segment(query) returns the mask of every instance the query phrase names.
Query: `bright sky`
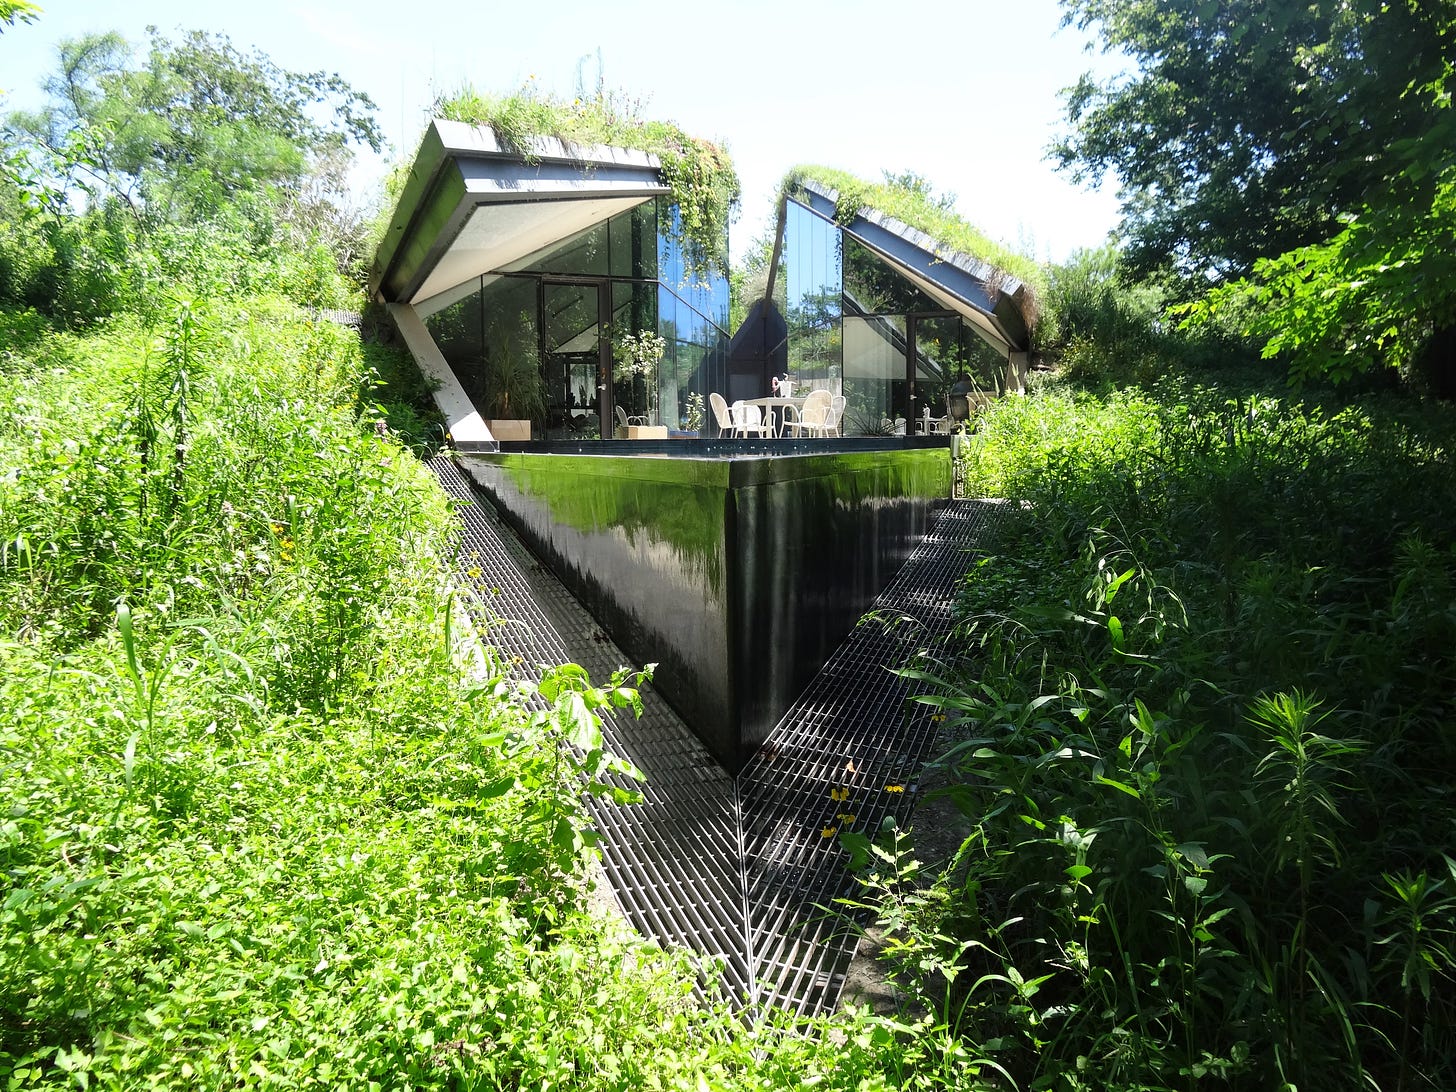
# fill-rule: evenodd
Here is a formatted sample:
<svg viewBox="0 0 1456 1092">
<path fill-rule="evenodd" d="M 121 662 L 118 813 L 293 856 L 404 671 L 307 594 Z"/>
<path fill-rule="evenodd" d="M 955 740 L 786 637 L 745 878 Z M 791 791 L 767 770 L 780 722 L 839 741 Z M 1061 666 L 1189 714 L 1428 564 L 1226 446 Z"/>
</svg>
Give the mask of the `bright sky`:
<svg viewBox="0 0 1456 1092">
<path fill-rule="evenodd" d="M 959 212 L 988 234 L 1044 260 L 1061 261 L 1077 248 L 1101 244 L 1117 217 L 1112 187 L 1093 193 L 1075 187 L 1043 158 L 1063 116 L 1058 92 L 1091 67 L 1105 72 L 1115 63 L 1083 49 L 1087 38 L 1074 28 L 1061 29 L 1057 0 L 900 0 L 896 3 L 736 0 L 733 4 L 552 1 L 541 5 L 493 0 L 425 5 L 378 0 L 252 0 L 215 4 L 186 0 L 40 0 L 44 12 L 36 23 L 8 28 L 0 37 L 0 83 L 8 92 L 7 109 L 39 106 L 39 82 L 54 66 L 57 42 L 91 31 L 116 30 L 139 45 L 149 24 L 174 37 L 184 28 L 226 33 L 240 49 L 258 48 L 285 69 L 335 71 L 374 99 L 394 157 L 414 151 L 434 94 L 470 82 L 483 91 L 510 91 L 529 81 L 570 96 L 581 74 L 589 90 L 596 85 L 598 51 L 606 84 L 644 102 L 646 115 L 673 120 L 689 132 L 726 143 L 740 172 L 745 199 L 731 239 L 736 257 L 764 230 L 778 179 L 796 162 L 821 162 L 877 181 L 883 171 L 913 170 L 958 197 Z M 382 176 L 382 163 L 360 170 L 364 185 Z"/>
</svg>

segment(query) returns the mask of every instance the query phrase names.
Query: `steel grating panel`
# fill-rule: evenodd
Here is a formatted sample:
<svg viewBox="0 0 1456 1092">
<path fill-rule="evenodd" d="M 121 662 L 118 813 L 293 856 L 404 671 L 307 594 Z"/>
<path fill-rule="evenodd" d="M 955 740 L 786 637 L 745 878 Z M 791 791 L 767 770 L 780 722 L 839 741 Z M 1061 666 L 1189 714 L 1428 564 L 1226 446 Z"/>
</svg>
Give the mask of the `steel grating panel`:
<svg viewBox="0 0 1456 1092">
<path fill-rule="evenodd" d="M 849 829 L 874 835 L 888 815 L 903 824 L 915 802 L 918 772 L 933 747 L 937 727 L 928 708 L 906 704 L 913 691 L 909 682 L 890 671 L 922 648 L 936 649 L 951 634 L 954 585 L 970 566 L 971 552 L 1001 508 L 988 502 L 953 502 L 877 600 L 874 613 L 883 618 L 909 617 L 915 624 L 894 626 L 867 620 L 855 628 L 738 777 L 756 986 L 761 1003 L 808 1014 L 836 1005 L 859 936 L 854 921 L 830 909 L 855 887 L 837 834 Z"/>
<path fill-rule="evenodd" d="M 805 1015 L 836 1006 L 858 938 L 858 924 L 833 907 L 855 887 L 837 834 L 852 829 L 874 834 L 888 815 L 903 823 L 916 801 L 918 772 L 935 744 L 936 726 L 927 708 L 907 704 L 913 688 L 890 670 L 921 649 L 938 647 L 952 631 L 950 607 L 956 581 L 969 569 L 971 552 L 1002 508 L 990 502 L 952 502 L 876 602 L 875 614 L 902 624 L 868 620 L 855 627 L 734 782 L 688 728 L 649 687 L 643 690 L 644 716 L 604 716 L 607 745 L 646 773 L 643 803 L 622 808 L 592 798 L 587 804 L 602 836 L 603 872 L 625 915 L 641 933 L 721 961 L 723 986 L 751 1013 L 773 1006 Z M 471 611 L 482 636 L 521 678 L 535 681 L 541 666 L 576 661 L 600 681 L 628 661 L 574 598 L 526 549 L 448 456 L 429 463 L 456 504 L 463 531 L 457 566 L 476 598 Z"/>
<path fill-rule="evenodd" d="M 603 871 L 625 915 L 639 931 L 662 942 L 685 947 L 723 962 L 722 982 L 735 998 L 752 998 L 752 985 L 747 962 L 740 829 L 733 781 L 650 687 L 643 689 L 644 717 L 604 715 L 603 728 L 608 747 L 645 773 L 642 804 L 618 807 L 590 797 L 587 804 L 601 837 Z M 463 530 L 457 565 L 478 599 L 474 611 L 483 639 L 509 659 L 524 680 L 539 678 L 539 665 L 578 662 L 599 682 L 628 662 L 587 613 L 517 539 L 450 459 L 441 457 L 428 464 L 456 503 Z"/>
</svg>

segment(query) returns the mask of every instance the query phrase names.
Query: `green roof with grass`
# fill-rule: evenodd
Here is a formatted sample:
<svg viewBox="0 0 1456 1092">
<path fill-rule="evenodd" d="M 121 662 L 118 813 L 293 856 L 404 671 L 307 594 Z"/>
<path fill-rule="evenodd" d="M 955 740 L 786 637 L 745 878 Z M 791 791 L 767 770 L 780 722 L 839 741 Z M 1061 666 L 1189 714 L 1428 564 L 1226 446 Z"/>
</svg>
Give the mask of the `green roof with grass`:
<svg viewBox="0 0 1456 1092">
<path fill-rule="evenodd" d="M 588 98 L 563 99 L 529 85 L 513 94 L 483 94 L 468 86 L 435 100 L 433 115 L 446 120 L 490 127 L 501 144 L 530 159 L 538 138 L 549 137 L 578 146 L 602 145 L 638 150 L 655 156 L 681 216 L 681 241 L 692 265 L 712 264 L 727 272 L 726 238 L 730 218 L 740 196 L 740 181 L 728 152 L 722 145 L 691 135 L 672 122 L 643 118 L 642 103 L 617 92 L 602 91 Z"/>
<path fill-rule="evenodd" d="M 1028 326 L 1035 325 L 1047 288 L 1047 277 L 1042 267 L 1034 260 L 995 241 L 951 210 L 949 199 L 934 196 L 925 182 L 910 174 L 905 180 L 868 181 L 844 170 L 819 165 L 808 164 L 792 167 L 780 185 L 780 195 L 794 197 L 807 181 L 834 192 L 836 205 L 836 222 L 847 227 L 862 213 L 872 212 L 897 221 L 932 238 L 939 245 L 937 254 L 962 253 L 987 265 L 1002 277 L 990 279 L 994 287 L 997 279 L 1014 278 L 1026 288 L 1022 308 Z"/>
</svg>

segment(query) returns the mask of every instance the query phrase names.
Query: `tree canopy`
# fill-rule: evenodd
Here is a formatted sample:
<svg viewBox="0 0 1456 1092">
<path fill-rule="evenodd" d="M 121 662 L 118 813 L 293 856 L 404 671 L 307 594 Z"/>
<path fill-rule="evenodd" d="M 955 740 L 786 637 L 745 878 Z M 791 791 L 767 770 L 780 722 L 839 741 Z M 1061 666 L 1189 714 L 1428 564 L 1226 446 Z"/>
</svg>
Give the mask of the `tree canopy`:
<svg viewBox="0 0 1456 1092">
<path fill-rule="evenodd" d="M 1433 104 L 1401 90 L 1437 77 L 1450 56 L 1448 0 L 1066 0 L 1066 20 L 1099 32 L 1107 51 L 1127 54 L 1137 71 L 1099 82 L 1086 75 L 1067 94 L 1068 132 L 1052 149 L 1055 159 L 1078 179 L 1097 180 L 1111 172 L 1121 183 L 1123 237 L 1130 267 L 1138 273 L 1161 269 L 1218 278 L 1247 274 L 1257 259 L 1329 238 L 1386 173 L 1385 154 L 1391 142 L 1417 138 L 1430 126 Z"/>
<path fill-rule="evenodd" d="M 44 83 L 50 102 L 41 112 L 12 114 L 5 125 L 7 138 L 30 148 L 38 157 L 37 167 L 62 192 L 81 190 L 94 200 L 119 199 L 140 218 L 154 222 L 203 217 L 246 193 L 294 185 L 306 176 L 311 159 L 355 141 L 378 150 L 382 143 L 371 100 L 335 74 L 290 72 L 259 53 L 244 54 L 225 36 L 192 31 L 173 43 L 149 27 L 150 43 L 143 61 L 137 65 L 131 45 L 115 33 L 90 35 L 61 44 L 57 69 Z"/>
<path fill-rule="evenodd" d="M 382 146 L 371 100 L 334 74 L 285 71 L 259 52 L 242 53 L 225 37 L 192 32 L 170 41 L 151 27 L 149 44 L 141 52 L 117 34 L 90 35 L 61 44 L 55 69 L 44 83 L 46 105 L 34 113 L 12 113 L 0 123 L 0 302 L 34 307 L 62 325 L 84 327 L 120 311 L 154 308 L 158 294 L 185 284 L 198 294 L 214 297 L 282 280 L 296 296 L 334 307 L 343 288 L 338 273 L 354 274 L 364 234 L 360 214 L 345 204 L 343 181 L 355 145 Z"/>
<path fill-rule="evenodd" d="M 1113 172 L 1121 182 L 1125 258 L 1135 274 L 1171 271 L 1184 277 L 1184 297 L 1212 296 L 1188 306 L 1195 318 L 1207 318 L 1240 300 L 1247 331 L 1263 338 L 1266 356 L 1286 354 L 1298 375 L 1345 377 L 1378 364 L 1407 365 L 1445 337 L 1456 318 L 1456 128 L 1452 113 L 1452 57 L 1456 55 L 1456 2 L 1442 0 L 1065 0 L 1068 21 L 1098 29 L 1108 50 L 1123 50 L 1139 65 L 1136 72 L 1099 83 L 1087 76 L 1067 94 L 1069 132 L 1053 150 L 1061 165 L 1085 180 Z"/>
</svg>

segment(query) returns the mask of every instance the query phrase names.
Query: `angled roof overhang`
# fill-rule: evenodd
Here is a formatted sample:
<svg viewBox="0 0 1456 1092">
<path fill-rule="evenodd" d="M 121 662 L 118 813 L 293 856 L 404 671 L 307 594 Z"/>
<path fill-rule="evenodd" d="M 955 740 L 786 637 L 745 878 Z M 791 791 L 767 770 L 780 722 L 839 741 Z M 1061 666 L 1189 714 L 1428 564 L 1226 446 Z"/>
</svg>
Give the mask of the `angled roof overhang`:
<svg viewBox="0 0 1456 1092">
<path fill-rule="evenodd" d="M 551 138 L 536 139 L 528 156 L 503 146 L 490 129 L 435 118 L 425 134 L 371 270 L 371 289 L 381 301 L 423 305 L 490 271 L 516 266 L 532 255 L 574 237 L 610 217 L 669 191 L 661 180 L 657 158 L 640 150 L 567 144 Z"/>
<path fill-rule="evenodd" d="M 860 211 L 843 229 L 865 245 L 942 306 L 961 315 L 988 341 L 1007 352 L 1026 352 L 1029 348 L 1029 335 L 1021 307 L 1026 290 L 1023 282 L 970 255 L 947 248 L 932 237 L 893 218 L 867 208 Z M 800 179 L 795 199 L 825 219 L 835 221 L 837 198 L 835 191 L 806 179 Z"/>
</svg>

